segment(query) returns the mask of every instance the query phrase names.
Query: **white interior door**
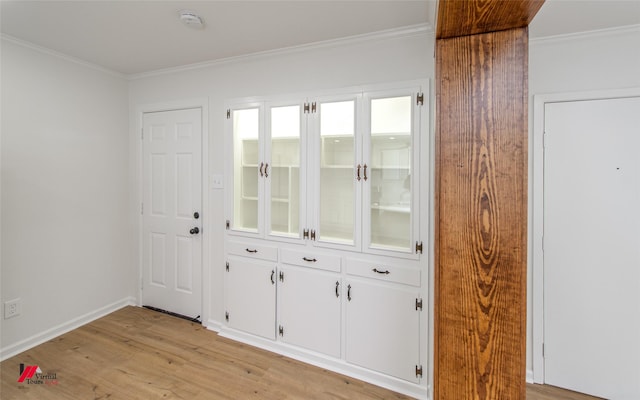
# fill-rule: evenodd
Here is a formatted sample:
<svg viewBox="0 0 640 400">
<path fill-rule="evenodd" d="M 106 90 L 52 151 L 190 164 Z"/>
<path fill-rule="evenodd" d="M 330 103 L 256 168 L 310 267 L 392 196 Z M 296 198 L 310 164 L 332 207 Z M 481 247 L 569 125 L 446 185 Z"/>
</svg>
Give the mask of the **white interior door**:
<svg viewBox="0 0 640 400">
<path fill-rule="evenodd" d="M 202 196 L 201 180 L 202 168 L 202 120 L 201 109 L 192 109 L 145 113 L 143 117 L 143 280 L 142 304 L 193 317 L 201 316 L 202 290 L 201 280 L 202 270 L 202 219 L 201 214 Z"/>
<path fill-rule="evenodd" d="M 544 359 L 545 383 L 613 400 L 640 399 L 640 97 L 633 98 L 551 103 L 545 105 L 544 200 Z"/>
</svg>

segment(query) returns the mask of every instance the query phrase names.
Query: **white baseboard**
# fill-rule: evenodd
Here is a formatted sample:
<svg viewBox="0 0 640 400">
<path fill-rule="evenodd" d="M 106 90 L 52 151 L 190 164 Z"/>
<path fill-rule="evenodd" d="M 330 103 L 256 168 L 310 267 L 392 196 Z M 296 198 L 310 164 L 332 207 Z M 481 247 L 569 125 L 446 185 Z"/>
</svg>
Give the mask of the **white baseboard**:
<svg viewBox="0 0 640 400">
<path fill-rule="evenodd" d="M 207 329 L 215 332 L 218 333 L 220 332 L 223 326 L 219 321 L 211 320 L 213 319 L 208 319 L 205 326 L 205 324 L 203 324 Z"/>
<path fill-rule="evenodd" d="M 128 297 L 90 312 L 66 322 L 13 344 L 0 349 L 0 361 L 7 359 L 70 331 L 109 314 L 124 307 L 131 305 L 137 305 L 135 297 Z"/>
<path fill-rule="evenodd" d="M 534 377 L 533 370 L 529 370 L 529 368 L 526 372 L 526 382 L 530 384 L 534 383 Z"/>
</svg>

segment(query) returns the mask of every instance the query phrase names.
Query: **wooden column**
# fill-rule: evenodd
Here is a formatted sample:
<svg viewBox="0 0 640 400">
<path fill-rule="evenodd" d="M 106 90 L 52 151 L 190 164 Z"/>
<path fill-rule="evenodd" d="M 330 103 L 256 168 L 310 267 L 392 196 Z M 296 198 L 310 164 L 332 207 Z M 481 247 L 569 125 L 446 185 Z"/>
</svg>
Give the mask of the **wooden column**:
<svg viewBox="0 0 640 400">
<path fill-rule="evenodd" d="M 519 17 L 517 24 L 526 26 L 492 32 L 477 33 L 488 27 L 490 18 L 469 6 L 475 4 L 487 5 L 492 2 L 460 1 L 441 1 L 436 49 L 436 185 L 435 288 L 435 347 L 434 396 L 436 400 L 486 400 L 525 399 L 526 329 L 527 198 L 528 98 L 528 29 L 525 24 L 532 18 Z M 440 23 L 452 7 L 462 7 L 464 15 L 483 16 L 480 30 L 475 22 L 459 23 L 467 36 L 455 36 Z M 515 0 L 510 5 L 528 3 Z"/>
</svg>

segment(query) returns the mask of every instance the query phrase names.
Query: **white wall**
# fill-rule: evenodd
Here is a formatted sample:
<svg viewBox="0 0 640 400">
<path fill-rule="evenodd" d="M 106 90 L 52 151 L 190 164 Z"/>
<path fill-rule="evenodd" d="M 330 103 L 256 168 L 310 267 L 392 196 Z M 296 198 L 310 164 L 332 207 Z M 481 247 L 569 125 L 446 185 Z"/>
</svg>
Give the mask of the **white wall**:
<svg viewBox="0 0 640 400">
<path fill-rule="evenodd" d="M 530 95 L 529 128 L 530 145 L 529 150 L 529 234 L 528 303 L 527 372 L 532 373 L 534 352 L 532 338 L 534 328 L 533 313 L 533 255 L 541 250 L 534 246 L 534 239 L 531 233 L 533 226 L 533 215 L 543 211 L 533 209 L 533 201 L 534 192 L 532 171 L 534 158 L 533 137 L 534 104 L 533 96 L 543 94 L 592 91 L 640 87 L 640 26 L 541 39 L 530 40 L 529 65 L 529 91 Z M 536 353 L 541 353 L 541 349 L 536 349 Z"/>
<path fill-rule="evenodd" d="M 127 182 L 129 171 L 128 93 L 127 80 L 69 60 L 30 48 L 2 38 L 2 89 L 2 212 L 1 253 L 2 302 L 16 298 L 22 300 L 22 315 L 2 321 L 2 356 L 8 356 L 69 327 L 129 301 L 133 294 L 137 268 L 132 252 Z"/>
<path fill-rule="evenodd" d="M 132 127 L 131 146 L 133 150 L 130 162 L 134 165 L 139 165 L 140 139 L 135 127 L 140 116 L 136 114 L 136 106 L 175 101 L 186 99 L 208 97 L 210 109 L 209 122 L 209 174 L 224 174 L 224 144 L 225 100 L 239 97 L 277 95 L 327 89 L 333 89 L 372 83 L 382 83 L 416 79 L 433 78 L 433 33 L 422 31 L 355 41 L 349 40 L 330 46 L 319 46 L 276 52 L 270 55 L 253 56 L 198 69 L 191 69 L 168 74 L 135 78 L 130 84 L 131 123 Z M 224 233 L 223 190 L 209 189 L 210 194 L 209 207 L 212 215 L 208 216 L 211 251 L 210 274 L 209 288 L 210 298 L 203 313 L 204 320 L 223 321 L 223 241 Z M 132 170 L 132 191 L 138 191 L 139 168 Z M 133 199 L 131 207 L 138 207 L 139 199 Z"/>
</svg>

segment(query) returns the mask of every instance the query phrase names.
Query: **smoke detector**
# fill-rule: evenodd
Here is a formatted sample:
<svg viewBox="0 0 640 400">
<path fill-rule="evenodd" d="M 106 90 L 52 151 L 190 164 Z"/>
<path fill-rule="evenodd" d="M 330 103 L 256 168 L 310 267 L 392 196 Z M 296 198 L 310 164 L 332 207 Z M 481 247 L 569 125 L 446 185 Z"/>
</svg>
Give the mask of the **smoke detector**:
<svg viewBox="0 0 640 400">
<path fill-rule="evenodd" d="M 193 11 L 187 10 L 182 10 L 178 12 L 182 23 L 188 27 L 195 29 L 204 29 L 204 24 L 203 19 L 199 16 Z"/>
</svg>

